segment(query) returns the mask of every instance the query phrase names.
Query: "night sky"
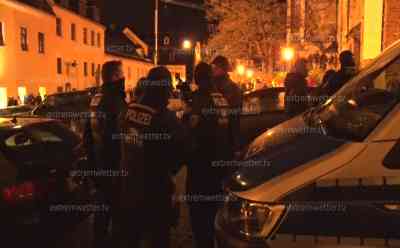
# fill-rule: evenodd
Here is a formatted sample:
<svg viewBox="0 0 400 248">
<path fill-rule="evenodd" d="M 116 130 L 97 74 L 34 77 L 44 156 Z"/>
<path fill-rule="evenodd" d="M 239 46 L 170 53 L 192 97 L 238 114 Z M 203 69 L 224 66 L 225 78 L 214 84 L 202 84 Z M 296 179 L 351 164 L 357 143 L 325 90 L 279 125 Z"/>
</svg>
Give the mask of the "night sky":
<svg viewBox="0 0 400 248">
<path fill-rule="evenodd" d="M 128 26 L 146 42 L 152 46 L 154 42 L 154 12 L 155 0 L 98 0 L 103 2 L 101 6 L 102 16 L 103 21 L 106 25 L 115 24 L 119 27 Z M 159 26 L 161 40 L 165 35 L 169 35 L 173 44 L 178 45 L 184 38 L 188 38 L 194 41 L 198 40 L 202 41 L 206 38 L 207 32 L 207 25 L 205 19 L 205 13 L 202 11 L 189 9 L 184 7 L 168 5 L 160 3 L 160 28 Z M 198 3 L 202 3 L 204 0 L 180 0 L 183 1 Z"/>
</svg>

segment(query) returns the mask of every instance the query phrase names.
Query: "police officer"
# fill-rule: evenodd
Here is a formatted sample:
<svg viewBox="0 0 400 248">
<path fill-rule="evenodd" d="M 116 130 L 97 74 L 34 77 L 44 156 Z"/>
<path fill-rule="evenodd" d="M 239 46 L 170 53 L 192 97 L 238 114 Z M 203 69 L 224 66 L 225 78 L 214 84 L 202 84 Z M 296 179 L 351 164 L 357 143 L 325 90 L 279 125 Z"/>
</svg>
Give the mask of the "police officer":
<svg viewBox="0 0 400 248">
<path fill-rule="evenodd" d="M 352 52 L 348 50 L 342 52 L 339 56 L 340 64 L 340 68 L 328 81 L 323 93 L 324 94 L 328 96 L 332 96 L 333 95 L 341 88 L 351 79 L 356 75 L 357 71 L 356 63 Z"/>
<path fill-rule="evenodd" d="M 190 121 L 195 145 L 195 150 L 188 167 L 187 190 L 190 197 L 188 197 L 192 227 L 197 247 L 202 248 L 212 248 L 214 239 L 213 225 L 218 205 L 218 201 L 222 201 L 222 181 L 224 177 L 224 168 L 217 162 L 232 160 L 232 146 L 230 143 L 230 120 L 228 111 L 230 107 L 227 101 L 222 94 L 217 91 L 212 81 L 212 70 L 211 66 L 205 63 L 200 63 L 195 70 L 195 80 L 199 88 L 196 92 L 193 97 L 192 115 Z"/>
<path fill-rule="evenodd" d="M 242 106 L 242 91 L 240 87 L 234 82 L 230 78 L 229 73 L 232 69 L 230 64 L 227 58 L 222 56 L 218 56 L 212 61 L 213 73 L 213 80 L 218 90 L 224 97 L 228 102 L 230 106 L 229 113 L 232 124 L 231 135 L 231 143 L 233 146 L 234 152 L 238 153 L 240 149 L 240 117 Z"/>
<path fill-rule="evenodd" d="M 175 187 L 172 177 L 183 163 L 185 141 L 183 128 L 177 119 L 175 113 L 167 109 L 168 102 L 172 89 L 172 80 L 170 72 L 164 67 L 158 67 L 151 70 L 145 83 L 143 94 L 140 102 L 131 103 L 121 118 L 122 152 L 121 170 L 126 171 L 126 177 L 120 177 L 117 188 L 118 202 L 118 216 L 113 223 L 114 230 L 113 234 L 118 247 L 139 247 L 139 240 L 149 240 L 152 248 L 169 248 L 170 229 L 175 217 L 172 198 Z"/>
<path fill-rule="evenodd" d="M 94 244 L 95 248 L 104 247 L 108 237 L 107 233 L 111 218 L 113 189 L 113 178 L 109 176 L 107 171 L 118 170 L 120 158 L 120 142 L 118 138 L 118 119 L 121 112 L 126 108 L 125 97 L 124 77 L 121 61 L 112 61 L 105 63 L 102 67 L 102 78 L 104 83 L 101 88 L 101 93 L 96 94 L 92 99 L 90 105 L 91 113 L 91 117 L 84 134 L 86 144 L 89 151 L 89 162 L 92 168 L 106 173 L 97 173 L 105 176 L 97 176 L 94 178 L 98 191 L 101 203 L 108 206 L 110 210 L 106 212 L 96 212 L 94 223 Z"/>
<path fill-rule="evenodd" d="M 308 106 L 308 100 L 307 78 L 308 74 L 307 63 L 305 59 L 300 58 L 296 61 L 292 71 L 289 73 L 287 75 L 284 82 L 285 88 L 285 107 L 286 111 L 289 116 L 294 116 L 299 114 L 307 110 Z"/>
</svg>

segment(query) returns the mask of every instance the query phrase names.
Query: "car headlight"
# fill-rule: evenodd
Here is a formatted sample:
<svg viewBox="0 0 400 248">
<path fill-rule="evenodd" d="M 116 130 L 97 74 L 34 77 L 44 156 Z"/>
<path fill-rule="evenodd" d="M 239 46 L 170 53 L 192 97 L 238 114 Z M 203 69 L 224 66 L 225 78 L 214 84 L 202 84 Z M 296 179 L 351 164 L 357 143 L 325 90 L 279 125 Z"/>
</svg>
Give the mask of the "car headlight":
<svg viewBox="0 0 400 248">
<path fill-rule="evenodd" d="M 229 195 L 226 200 L 222 212 L 222 216 L 223 226 L 232 234 L 241 236 L 248 239 L 264 239 L 270 236 L 275 227 L 278 223 L 285 210 L 285 205 L 273 205 L 262 203 L 254 202 L 238 198 L 232 195 Z"/>
</svg>

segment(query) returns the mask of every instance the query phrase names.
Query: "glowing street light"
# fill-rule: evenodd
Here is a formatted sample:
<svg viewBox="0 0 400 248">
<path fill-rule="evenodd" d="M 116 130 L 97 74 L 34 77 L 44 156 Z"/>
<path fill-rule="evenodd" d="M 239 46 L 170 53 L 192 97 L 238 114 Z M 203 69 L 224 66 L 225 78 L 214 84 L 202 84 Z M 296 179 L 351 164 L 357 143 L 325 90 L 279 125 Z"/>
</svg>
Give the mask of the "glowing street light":
<svg viewBox="0 0 400 248">
<path fill-rule="evenodd" d="M 238 65 L 237 68 L 237 73 L 242 76 L 243 75 L 244 75 L 246 70 L 244 65 Z"/>
<path fill-rule="evenodd" d="M 253 77 L 254 73 L 254 71 L 250 69 L 249 68 L 246 72 L 246 76 L 250 79 Z"/>
<path fill-rule="evenodd" d="M 289 47 L 286 47 L 282 49 L 282 54 L 283 58 L 285 61 L 289 61 L 293 60 L 294 56 L 294 52 L 295 53 L 293 48 Z"/>
<path fill-rule="evenodd" d="M 192 48 L 192 44 L 190 40 L 184 40 L 182 45 L 184 50 L 185 48 L 187 50 Z"/>
</svg>

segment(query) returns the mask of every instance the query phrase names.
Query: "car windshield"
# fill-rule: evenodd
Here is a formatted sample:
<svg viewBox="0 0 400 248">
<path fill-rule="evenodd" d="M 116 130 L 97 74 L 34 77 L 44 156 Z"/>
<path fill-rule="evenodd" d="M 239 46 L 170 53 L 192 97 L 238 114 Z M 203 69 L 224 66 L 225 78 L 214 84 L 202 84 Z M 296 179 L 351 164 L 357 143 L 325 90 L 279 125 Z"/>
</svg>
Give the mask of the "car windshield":
<svg viewBox="0 0 400 248">
<path fill-rule="evenodd" d="M 364 140 L 386 115 L 396 106 L 400 99 L 400 59 L 392 49 L 364 70 L 344 87 L 335 95 L 323 104 L 317 107 L 306 114 L 306 119 L 310 125 L 318 126 L 328 135 L 336 138 L 360 142 Z"/>
</svg>

